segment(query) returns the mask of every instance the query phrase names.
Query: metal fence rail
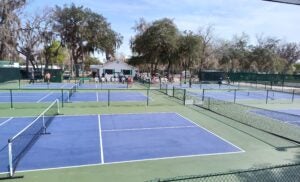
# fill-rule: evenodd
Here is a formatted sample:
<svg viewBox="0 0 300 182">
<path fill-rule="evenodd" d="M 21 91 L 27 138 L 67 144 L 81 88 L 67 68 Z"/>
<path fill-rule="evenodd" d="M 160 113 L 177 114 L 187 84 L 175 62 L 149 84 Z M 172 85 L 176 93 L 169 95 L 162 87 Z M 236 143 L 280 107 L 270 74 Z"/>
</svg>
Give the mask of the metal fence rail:
<svg viewBox="0 0 300 182">
<path fill-rule="evenodd" d="M 225 173 L 217 173 L 205 175 L 196 175 L 184 176 L 180 176 L 169 178 L 161 179 L 159 178 L 147 181 L 148 182 L 172 182 L 176 181 L 181 182 L 255 182 L 293 182 L 300 181 L 300 164 L 298 163 L 296 164 L 291 164 L 274 166 L 262 168 L 256 168 L 244 170 L 233 171 Z"/>
</svg>

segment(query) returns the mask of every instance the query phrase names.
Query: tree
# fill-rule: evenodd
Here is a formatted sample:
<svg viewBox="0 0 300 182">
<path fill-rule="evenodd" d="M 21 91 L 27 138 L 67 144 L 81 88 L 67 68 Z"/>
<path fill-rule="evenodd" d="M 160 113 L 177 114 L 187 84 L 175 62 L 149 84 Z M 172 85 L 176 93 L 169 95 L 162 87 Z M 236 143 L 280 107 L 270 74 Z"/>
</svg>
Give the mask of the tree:
<svg viewBox="0 0 300 182">
<path fill-rule="evenodd" d="M 249 53 L 249 48 L 248 44 L 249 38 L 244 32 L 241 36 L 234 36 L 232 40 L 223 42 L 221 44 L 218 48 L 219 58 L 219 64 L 224 66 L 226 69 L 226 71 L 232 71 L 230 72 L 237 71 L 244 71 L 249 70 L 249 65 L 251 64 L 248 59 Z"/>
<path fill-rule="evenodd" d="M 26 59 L 26 70 L 28 73 L 28 69 L 29 63 L 32 65 L 34 70 L 38 69 L 37 68 L 37 63 L 36 58 L 40 53 L 40 47 L 43 47 L 43 44 L 47 41 L 45 40 L 50 40 L 53 35 L 51 30 L 49 30 L 50 24 L 50 22 L 48 18 L 51 13 L 50 11 L 44 11 L 44 13 L 40 15 L 36 15 L 32 18 L 28 19 L 23 27 L 20 28 L 20 33 L 19 31 L 17 50 L 20 54 L 24 55 Z"/>
<path fill-rule="evenodd" d="M 191 74 L 191 68 L 196 65 L 196 63 L 199 59 L 200 56 L 199 53 L 202 48 L 202 47 L 201 43 L 203 39 L 198 35 L 197 35 L 190 31 L 185 31 L 184 30 L 183 35 L 180 36 L 179 41 L 178 55 L 179 55 L 181 61 L 180 62 L 185 71 L 185 81 L 186 79 L 186 74 L 187 70 L 189 70 Z"/>
<path fill-rule="evenodd" d="M 150 74 L 157 72 L 159 65 L 167 65 L 167 70 L 169 74 L 172 63 L 173 58 L 178 46 L 178 42 L 179 32 L 175 24 L 170 19 L 164 18 L 165 19 L 158 20 L 148 24 L 143 21 L 139 22 L 142 24 L 136 26 L 138 31 L 138 32 L 131 42 L 131 48 L 134 55 L 133 60 L 142 60 L 141 63 L 146 63 L 150 65 Z"/>
<path fill-rule="evenodd" d="M 84 69 L 86 70 L 90 70 L 90 66 L 93 65 L 99 65 L 100 64 L 100 60 L 99 59 L 95 57 L 94 57 L 89 56 L 85 57 L 84 63 L 85 67 Z"/>
<path fill-rule="evenodd" d="M 21 8 L 25 6 L 26 0 L 13 0 L 15 1 L 7 0 L 1 0 L 0 3 L 0 60 L 3 59 L 9 59 L 7 58 L 12 57 L 16 58 L 17 56 L 16 45 L 17 47 L 17 39 L 20 27 L 21 27 L 21 22 L 18 16 L 18 12 L 22 9 Z"/>
<path fill-rule="evenodd" d="M 274 73 L 275 73 L 281 70 L 283 61 L 276 53 L 280 40 L 275 38 L 267 37 L 261 37 L 257 37 L 257 39 L 258 45 L 252 46 L 251 50 L 251 54 L 249 57 L 249 59 L 252 64 L 255 63 L 257 66 L 257 71 L 261 72 Z"/>
<path fill-rule="evenodd" d="M 212 50 L 213 32 L 213 26 L 208 26 L 199 29 L 198 34 L 202 39 L 201 44 L 201 48 L 199 53 L 200 57 L 199 70 L 200 74 L 199 75 L 201 76 L 201 73 L 204 68 L 204 65 L 207 61 L 209 57 L 213 54 Z M 201 79 L 203 78 L 199 78 Z"/>
<path fill-rule="evenodd" d="M 45 69 L 47 69 L 50 63 L 51 65 L 55 64 L 59 64 L 61 65 L 65 59 L 67 55 L 65 54 L 67 54 L 66 50 L 62 47 L 60 42 L 58 41 L 53 41 L 50 45 L 46 45 L 45 44 L 43 53 L 46 61 L 45 65 Z"/>
<path fill-rule="evenodd" d="M 54 22 L 53 29 L 58 32 L 62 41 L 62 44 L 66 45 L 70 49 L 71 55 L 71 63 L 75 65 L 76 76 L 79 77 L 79 66 L 78 68 L 80 57 L 83 63 L 83 58 L 85 54 L 97 52 L 105 52 L 108 60 L 111 54 L 121 45 L 122 41 L 122 36 L 111 29 L 110 25 L 102 15 L 93 12 L 89 9 L 81 7 L 83 6 L 77 7 L 73 4 L 70 7 L 66 6 L 62 7 L 56 6 L 53 18 Z"/>
<path fill-rule="evenodd" d="M 278 45 L 277 51 L 276 51 L 279 56 L 285 61 L 285 65 L 282 71 L 282 73 L 286 73 L 290 70 L 292 69 L 292 65 L 296 63 L 300 58 L 300 45 L 299 45 L 295 43 L 286 43 L 279 46 Z"/>
</svg>

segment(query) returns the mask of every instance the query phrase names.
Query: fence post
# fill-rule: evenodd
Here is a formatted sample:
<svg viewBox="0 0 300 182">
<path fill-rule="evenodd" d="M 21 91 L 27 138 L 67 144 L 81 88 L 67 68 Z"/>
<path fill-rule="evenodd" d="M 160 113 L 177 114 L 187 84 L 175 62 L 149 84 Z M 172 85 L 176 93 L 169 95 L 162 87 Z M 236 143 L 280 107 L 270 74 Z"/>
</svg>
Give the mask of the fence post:
<svg viewBox="0 0 300 182">
<path fill-rule="evenodd" d="M 149 104 L 149 91 L 150 89 L 148 87 L 147 92 L 147 107 Z"/>
<path fill-rule="evenodd" d="M 266 104 L 268 104 L 269 91 L 268 89 L 267 91 L 266 100 Z"/>
<path fill-rule="evenodd" d="M 283 75 L 282 84 L 282 92 L 284 89 L 285 77 L 285 75 Z"/>
<path fill-rule="evenodd" d="M 108 108 L 110 105 L 110 89 L 108 89 Z"/>
<path fill-rule="evenodd" d="M 234 90 L 234 103 L 236 103 L 236 94 L 237 90 L 235 88 Z"/>
<path fill-rule="evenodd" d="M 295 90 L 296 89 L 293 89 L 292 98 L 292 104 L 294 102 Z"/>
<path fill-rule="evenodd" d="M 168 84 L 166 84 L 166 95 L 168 95 Z"/>
<path fill-rule="evenodd" d="M 267 88 L 267 83 L 265 81 L 265 91 Z"/>
<path fill-rule="evenodd" d="M 202 92 L 202 101 L 204 101 L 205 91 L 205 89 L 203 89 Z"/>
<path fill-rule="evenodd" d="M 62 102 L 61 100 L 62 106 L 63 108 L 64 106 L 64 91 L 65 90 L 61 89 L 61 94 Z"/>
<path fill-rule="evenodd" d="M 19 90 L 21 87 L 21 78 L 19 76 Z"/>
<path fill-rule="evenodd" d="M 273 90 L 273 82 L 271 80 L 271 90 Z"/>
<path fill-rule="evenodd" d="M 186 103 L 186 89 L 184 89 L 183 102 L 185 106 Z"/>
<path fill-rule="evenodd" d="M 173 85 L 173 90 L 172 97 L 176 96 L 175 95 L 175 87 Z"/>
<path fill-rule="evenodd" d="M 11 109 L 13 108 L 13 99 L 12 96 L 13 98 L 12 93 L 12 89 L 10 89 L 10 97 Z"/>
</svg>

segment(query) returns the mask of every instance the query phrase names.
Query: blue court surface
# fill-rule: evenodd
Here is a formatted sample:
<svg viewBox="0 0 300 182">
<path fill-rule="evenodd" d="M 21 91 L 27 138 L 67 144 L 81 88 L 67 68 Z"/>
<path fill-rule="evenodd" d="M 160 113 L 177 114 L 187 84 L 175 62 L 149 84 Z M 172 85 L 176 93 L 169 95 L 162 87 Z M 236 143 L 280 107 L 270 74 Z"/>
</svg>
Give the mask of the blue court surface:
<svg viewBox="0 0 300 182">
<path fill-rule="evenodd" d="M 92 84 L 86 83 L 84 84 L 82 84 L 77 88 L 82 89 L 118 89 L 123 88 L 121 89 L 127 88 L 128 88 L 128 87 L 127 83 L 121 84 L 123 83 L 96 83 Z"/>
<path fill-rule="evenodd" d="M 147 96 L 142 93 L 134 91 L 127 92 L 115 91 L 111 91 L 109 96 L 108 97 L 108 92 L 76 92 L 71 96 L 69 96 L 69 92 L 66 90 L 63 94 L 59 92 L 52 91 L 38 92 L 13 92 L 12 97 L 13 102 L 18 103 L 28 102 L 43 103 L 48 102 L 52 102 L 57 99 L 61 100 L 62 102 L 62 97 L 65 102 L 87 102 L 85 101 L 94 102 L 107 102 L 108 98 L 113 102 L 136 102 L 145 101 L 147 100 Z M 2 102 L 7 103 L 11 101 L 10 94 L 9 92 L 1 92 L 0 95 L 0 103 Z"/>
<path fill-rule="evenodd" d="M 69 96 L 69 94 L 67 91 L 63 93 L 63 96 L 62 96 L 62 93 L 53 91 L 37 92 L 22 92 L 16 91 L 12 93 L 12 101 L 16 103 L 31 102 L 39 103 L 44 102 L 52 102 L 57 99 L 62 100 L 62 97 L 63 97 L 64 97 L 64 101 L 67 101 Z M 11 102 L 11 97 L 9 92 L 0 92 L 0 103 L 6 103 Z"/>
<path fill-rule="evenodd" d="M 72 167 L 86 165 L 96 165 L 125 162 L 133 161 L 154 160 L 169 158 L 223 154 L 230 154 L 244 152 L 240 148 L 223 139 L 218 136 L 176 113 L 145 113 L 141 114 L 121 114 L 99 115 L 63 116 L 56 116 L 47 130 L 50 134 L 40 136 L 39 138 L 25 154 L 17 166 L 17 171 L 45 169 L 67 167 Z M 31 122 L 34 118 L 28 117 L 22 118 L 0 118 L 0 131 L 1 135 L 0 142 L 0 172 L 7 172 L 8 162 L 7 139 L 13 136 L 21 130 Z"/>
<path fill-rule="evenodd" d="M 142 102 L 147 100 L 147 96 L 142 93 L 133 91 L 128 92 L 114 91 L 115 92 L 110 92 L 108 96 L 108 92 L 78 92 L 74 93 L 72 97 L 70 97 L 70 101 L 73 102 L 82 102 L 86 101 L 97 102 L 106 102 L 109 100 L 108 99 L 113 102 Z"/>
<path fill-rule="evenodd" d="M 300 127 L 300 110 L 290 109 L 292 110 L 276 110 L 279 112 L 274 111 L 264 110 L 253 110 L 252 112 L 263 116 L 277 120 L 298 126 Z"/>
<path fill-rule="evenodd" d="M 73 83 L 49 83 L 51 84 L 43 83 L 35 83 L 33 84 L 28 84 L 23 86 L 22 88 L 39 89 L 49 89 L 47 88 L 52 89 L 70 89 L 75 86 L 77 85 Z"/>
<path fill-rule="evenodd" d="M 199 89 L 238 89 L 238 86 L 225 84 L 220 84 L 222 85 L 216 84 L 192 84 L 190 88 L 189 83 L 185 83 L 187 84 L 168 84 L 168 88 L 172 89 L 174 85 L 175 88 L 180 88 L 185 89 L 183 88 Z"/>
<path fill-rule="evenodd" d="M 300 99 L 300 95 L 296 94 L 295 93 L 294 97 L 292 93 L 288 93 L 272 91 L 267 92 L 266 90 L 237 90 L 235 94 L 235 90 L 225 90 L 221 91 L 211 90 L 205 90 L 204 95 L 205 97 L 209 97 L 214 98 L 220 100 L 232 101 L 234 99 L 236 93 L 236 101 L 237 100 L 266 100 L 267 97 L 269 101 L 270 100 L 278 100 L 282 99 L 285 100 Z M 201 93 L 203 92 L 196 92 L 188 91 L 187 94 L 201 98 L 203 94 Z"/>
<path fill-rule="evenodd" d="M 85 83 L 80 85 L 73 83 L 49 83 L 51 84 L 43 83 L 35 83 L 33 84 L 28 84 L 22 87 L 22 88 L 41 89 L 46 89 L 50 88 L 51 89 L 70 89 L 75 86 L 79 89 L 115 89 L 124 88 L 128 88 L 127 83 L 121 84 L 123 83 Z"/>
</svg>

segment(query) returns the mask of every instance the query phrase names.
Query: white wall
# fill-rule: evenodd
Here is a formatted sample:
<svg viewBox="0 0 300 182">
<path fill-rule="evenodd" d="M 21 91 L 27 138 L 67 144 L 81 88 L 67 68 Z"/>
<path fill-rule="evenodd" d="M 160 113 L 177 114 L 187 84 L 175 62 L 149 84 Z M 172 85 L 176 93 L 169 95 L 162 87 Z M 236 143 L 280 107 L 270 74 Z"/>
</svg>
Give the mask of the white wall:
<svg viewBox="0 0 300 182">
<path fill-rule="evenodd" d="M 99 70 L 99 75 L 101 76 L 104 71 L 105 70 L 109 69 L 114 70 L 114 72 L 115 74 L 120 73 L 122 73 L 122 70 L 131 70 L 131 76 L 134 76 L 136 73 L 137 68 L 134 67 L 129 65 L 128 64 L 121 61 L 115 61 L 106 63 L 102 66 L 95 65 L 91 65 L 91 68 L 93 71 L 97 69 Z M 112 74 L 107 76 L 109 76 L 109 77 L 114 75 Z"/>
</svg>

